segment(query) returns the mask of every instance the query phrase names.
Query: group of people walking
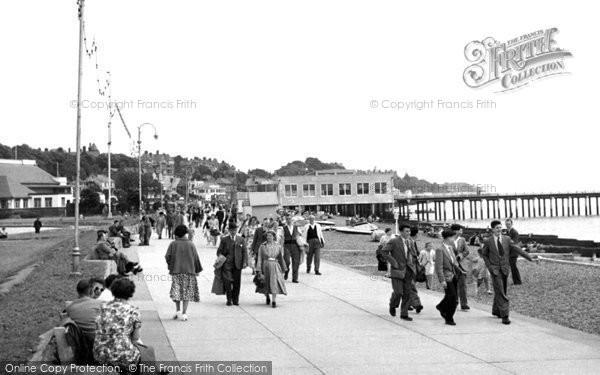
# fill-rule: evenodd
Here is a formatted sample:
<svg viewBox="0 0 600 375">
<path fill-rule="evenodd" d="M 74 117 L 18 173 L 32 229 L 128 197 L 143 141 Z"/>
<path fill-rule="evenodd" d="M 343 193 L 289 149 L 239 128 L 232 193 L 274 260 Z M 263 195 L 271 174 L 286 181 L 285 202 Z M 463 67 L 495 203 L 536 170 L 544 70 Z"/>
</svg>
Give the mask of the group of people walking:
<svg viewBox="0 0 600 375">
<path fill-rule="evenodd" d="M 381 256 L 390 263 L 389 274 L 393 290 L 389 303 L 389 311 L 392 316 L 396 316 L 396 310 L 400 307 L 400 318 L 409 321 L 414 320 L 409 315 L 409 310 L 414 309 L 418 315 L 423 308 L 414 282 L 420 267 L 425 266 L 425 274 L 435 275 L 444 290 L 444 297 L 436 307 L 447 325 L 455 325 L 454 316 L 459 303 L 462 310 L 467 312 L 470 308 L 467 299 L 467 277 L 469 249 L 465 240 L 462 236 L 463 227 L 456 223 L 442 232 L 443 242 L 435 252 L 435 260 L 431 255 L 431 243 L 426 244 L 426 249 L 419 254 L 416 248 L 416 241 L 411 236 L 411 228 L 405 224 L 399 226 L 399 236 L 392 238 L 390 232 L 387 239 L 382 240 Z M 501 319 L 503 324 L 510 324 L 509 313 L 509 300 L 507 296 L 507 280 L 512 267 L 516 267 L 516 258 L 521 256 L 530 261 L 535 260 L 517 244 L 519 234 L 512 227 L 512 219 L 507 219 L 508 235 L 502 235 L 502 223 L 497 220 L 491 222 L 492 235 L 483 242 L 478 252 L 490 276 L 494 292 L 492 314 Z M 487 275 L 479 268 L 478 273 L 478 287 L 484 279 L 489 293 L 491 293 L 487 284 Z M 518 286 L 521 282 L 517 269 L 513 274 L 514 284 Z M 427 284 L 430 288 L 431 280 L 427 279 Z"/>
</svg>

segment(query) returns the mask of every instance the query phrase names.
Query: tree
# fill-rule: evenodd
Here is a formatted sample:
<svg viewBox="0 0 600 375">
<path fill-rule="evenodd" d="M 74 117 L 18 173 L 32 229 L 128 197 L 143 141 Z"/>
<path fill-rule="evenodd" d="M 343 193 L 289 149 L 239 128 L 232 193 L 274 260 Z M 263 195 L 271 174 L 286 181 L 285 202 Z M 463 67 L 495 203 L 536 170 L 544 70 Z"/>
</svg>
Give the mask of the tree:
<svg viewBox="0 0 600 375">
<path fill-rule="evenodd" d="M 102 206 L 98 193 L 90 189 L 84 189 L 81 191 L 80 204 L 80 209 L 83 214 L 97 214 L 101 212 Z"/>
<path fill-rule="evenodd" d="M 266 170 L 260 169 L 256 168 L 258 169 L 253 169 L 248 171 L 248 176 L 252 176 L 269 179 L 270 178 L 272 177 L 272 174 Z"/>
<path fill-rule="evenodd" d="M 122 190 L 126 192 L 129 192 L 135 189 L 137 192 L 138 188 L 138 173 L 132 170 L 121 170 L 116 173 L 114 177 L 115 183 L 115 188 Z"/>
</svg>

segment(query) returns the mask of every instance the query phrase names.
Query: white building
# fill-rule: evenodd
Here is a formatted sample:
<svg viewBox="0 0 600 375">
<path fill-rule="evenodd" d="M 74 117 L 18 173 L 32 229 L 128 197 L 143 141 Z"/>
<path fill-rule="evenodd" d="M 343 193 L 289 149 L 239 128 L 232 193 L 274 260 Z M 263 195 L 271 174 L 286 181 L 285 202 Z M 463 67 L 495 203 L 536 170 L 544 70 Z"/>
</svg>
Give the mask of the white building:
<svg viewBox="0 0 600 375">
<path fill-rule="evenodd" d="M 40 216 L 59 215 L 63 214 L 66 205 L 74 200 L 71 186 L 67 185 L 66 177 L 54 177 L 37 166 L 35 160 L 20 160 L 0 159 L 0 217 L 5 217 L 13 215 L 23 215 L 28 213 L 32 216 Z"/>
</svg>

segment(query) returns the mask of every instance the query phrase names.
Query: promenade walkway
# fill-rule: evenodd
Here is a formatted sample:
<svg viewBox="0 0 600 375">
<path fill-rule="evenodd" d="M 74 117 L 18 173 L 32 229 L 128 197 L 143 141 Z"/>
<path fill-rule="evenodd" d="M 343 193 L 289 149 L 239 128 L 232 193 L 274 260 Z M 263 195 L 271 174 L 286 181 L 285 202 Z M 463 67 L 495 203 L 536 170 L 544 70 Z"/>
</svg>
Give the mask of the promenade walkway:
<svg viewBox="0 0 600 375">
<path fill-rule="evenodd" d="M 173 320 L 174 305 L 169 298 L 170 285 L 164 255 L 170 241 L 153 239 L 149 247 L 134 247 L 144 268 L 144 275 L 133 278 L 139 286 L 133 305 L 139 306 L 145 319 L 142 336 L 145 342 L 157 347 L 158 360 L 200 361 L 273 361 L 273 374 L 427 374 L 432 373 L 455 374 L 469 373 L 488 374 L 597 374 L 600 367 L 600 337 L 512 313 L 512 325 L 502 325 L 487 306 L 473 306 L 470 312 L 458 311 L 455 317 L 458 326 L 446 326 L 435 308 L 442 296 L 437 292 L 420 292 L 425 309 L 419 314 L 411 314 L 415 321 L 409 322 L 389 316 L 388 303 L 391 287 L 388 281 L 362 274 L 342 266 L 322 262 L 322 277 L 300 271 L 300 284 L 287 283 L 288 296 L 279 296 L 277 309 L 266 306 L 264 296 L 255 294 L 250 269 L 244 270 L 241 291 L 240 306 L 225 306 L 225 297 L 210 294 L 216 248 L 204 246 L 198 235 L 195 240 L 204 270 L 198 279 L 201 297 L 201 303 L 190 303 L 187 322 Z"/>
</svg>

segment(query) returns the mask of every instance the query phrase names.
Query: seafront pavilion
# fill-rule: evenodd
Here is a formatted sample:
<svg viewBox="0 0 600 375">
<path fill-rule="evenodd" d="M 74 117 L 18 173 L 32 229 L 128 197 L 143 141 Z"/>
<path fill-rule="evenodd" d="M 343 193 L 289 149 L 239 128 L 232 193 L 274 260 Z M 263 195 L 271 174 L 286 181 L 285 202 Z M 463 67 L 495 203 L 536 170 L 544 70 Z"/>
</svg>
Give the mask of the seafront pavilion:
<svg viewBox="0 0 600 375">
<path fill-rule="evenodd" d="M 458 311 L 455 317 L 458 326 L 446 326 L 434 306 L 441 300 L 442 294 L 429 291 L 419 291 L 425 309 L 419 314 L 412 314 L 414 321 L 408 322 L 389 316 L 388 303 L 391 287 L 389 282 L 376 275 L 369 276 L 345 267 L 322 261 L 321 269 L 323 276 L 301 273 L 299 284 L 286 283 L 288 295 L 279 297 L 277 309 L 265 305 L 264 296 L 255 293 L 250 270 L 243 270 L 240 306 L 225 306 L 225 297 L 209 294 L 213 279 L 212 265 L 215 259 L 215 248 L 206 246 L 202 237 L 197 234 L 195 240 L 204 269 L 198 279 L 202 302 L 190 304 L 187 322 L 173 320 L 174 304 L 169 298 L 170 283 L 164 256 L 169 240 L 152 239 L 149 247 L 140 248 L 136 246 L 123 250 L 135 257 L 136 251 L 145 273 L 131 278 L 137 283 L 137 292 L 131 303 L 142 310 L 142 340 L 156 347 L 158 361 L 272 361 L 273 374 L 419 374 L 423 373 L 458 374 L 466 373 L 493 374 L 594 374 L 600 366 L 600 337 L 511 312 L 512 325 L 506 326 L 492 316 L 490 306 L 472 304 L 469 312 Z"/>
<path fill-rule="evenodd" d="M 364 216 L 371 214 L 382 216 L 386 213 L 391 213 L 393 205 L 393 181 L 394 173 L 372 172 L 358 172 L 353 170 L 333 169 L 317 171 L 313 174 L 297 176 L 284 176 L 278 177 L 278 191 L 281 207 L 301 210 L 338 212 L 344 216 L 352 216 L 356 214 Z"/>
<path fill-rule="evenodd" d="M 406 215 L 411 204 L 416 206 L 417 220 L 444 220 L 487 219 L 505 217 L 554 217 L 587 216 L 600 215 L 600 192 L 568 192 L 546 193 L 509 193 L 505 194 L 466 192 L 462 193 L 420 194 L 412 195 L 395 195 L 394 199 L 399 205 L 401 215 Z M 451 203 L 451 209 L 447 205 Z"/>
</svg>

